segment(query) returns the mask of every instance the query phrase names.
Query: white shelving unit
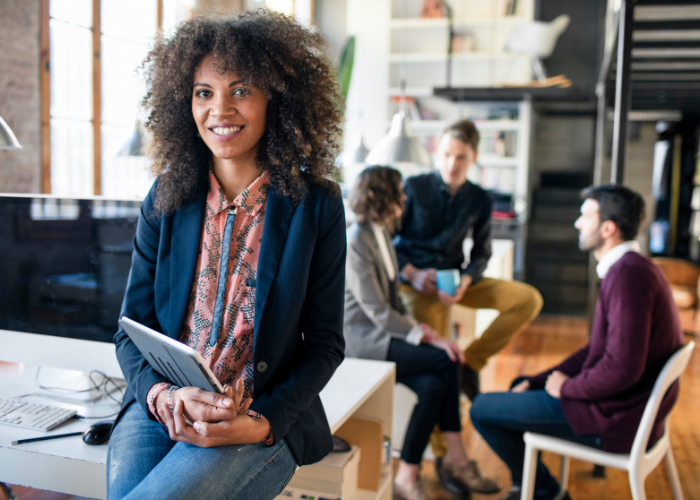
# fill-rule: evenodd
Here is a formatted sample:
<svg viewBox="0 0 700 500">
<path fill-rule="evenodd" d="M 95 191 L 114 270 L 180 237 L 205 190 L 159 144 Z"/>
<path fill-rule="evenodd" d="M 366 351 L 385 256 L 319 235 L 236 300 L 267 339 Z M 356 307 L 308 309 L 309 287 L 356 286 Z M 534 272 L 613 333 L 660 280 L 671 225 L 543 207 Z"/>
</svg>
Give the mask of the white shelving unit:
<svg viewBox="0 0 700 500">
<path fill-rule="evenodd" d="M 423 0 L 391 0 L 387 2 L 377 2 L 373 0 L 354 0 L 347 3 L 348 34 L 356 36 L 355 64 L 348 102 L 346 137 L 351 142 L 361 133 L 367 146 L 372 148 L 386 133 L 396 107 L 391 99 L 401 95 L 402 81 L 406 87 L 404 95 L 422 100 L 433 100 L 433 87 L 445 87 L 447 80 L 449 22 L 447 18 L 421 18 Z M 516 84 L 530 81 L 530 64 L 526 57 L 504 51 L 506 40 L 515 25 L 533 20 L 534 0 L 517 0 L 517 7 L 513 15 L 504 16 L 504 7 L 507 0 L 449 0 L 453 15 L 453 29 L 457 36 L 469 33 L 474 44 L 469 51 L 453 52 L 451 59 L 451 83 L 452 87 L 469 86 L 492 86 L 503 83 Z M 445 113 L 423 123 L 412 122 L 413 130 L 423 135 L 442 130 L 447 122 L 460 113 Z M 480 129 L 486 131 L 521 131 L 520 123 L 485 124 Z M 490 159 L 485 156 L 484 162 L 505 166 L 513 161 L 498 159 Z"/>
<path fill-rule="evenodd" d="M 423 0 L 392 0 L 385 2 L 370 0 L 354 0 L 347 3 L 348 34 L 356 36 L 355 66 L 347 104 L 345 135 L 347 141 L 354 142 L 360 134 L 370 150 L 388 131 L 393 114 L 399 109 L 396 99 L 402 95 L 415 99 L 419 107 L 421 120 L 409 119 L 409 128 L 434 151 L 439 134 L 447 125 L 459 119 L 481 117 L 475 123 L 486 142 L 496 134 L 507 134 L 514 143 L 510 156 L 503 151 L 482 151 L 478 162 L 482 169 L 472 169 L 469 177 L 488 189 L 500 186 L 513 195 L 519 223 L 525 222 L 529 200 L 529 170 L 533 116 L 531 102 L 454 103 L 434 96 L 433 88 L 447 86 L 449 23 L 446 18 L 421 18 Z M 452 52 L 451 87 L 496 87 L 502 84 L 515 85 L 531 81 L 531 67 L 526 57 L 505 52 L 504 48 L 511 31 L 517 24 L 532 21 L 534 17 L 534 0 L 517 0 L 517 8 L 512 16 L 503 16 L 504 0 L 448 0 L 453 12 L 453 30 L 459 36 L 469 33 L 473 42 L 468 51 Z M 500 237 L 509 238 L 515 233 L 516 277 L 523 277 L 526 226 L 522 224 L 517 229 L 505 231 Z M 503 120 L 502 108 L 510 108 L 514 112 Z M 407 174 L 415 172 L 415 168 L 399 166 Z"/>
</svg>

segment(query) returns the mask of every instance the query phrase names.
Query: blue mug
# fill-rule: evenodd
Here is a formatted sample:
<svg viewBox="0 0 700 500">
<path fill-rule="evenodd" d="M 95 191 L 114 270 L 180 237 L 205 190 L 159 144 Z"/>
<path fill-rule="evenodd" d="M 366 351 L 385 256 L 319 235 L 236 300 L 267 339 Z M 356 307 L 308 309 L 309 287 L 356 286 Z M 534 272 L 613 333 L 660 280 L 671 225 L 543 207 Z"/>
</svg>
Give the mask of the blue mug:
<svg viewBox="0 0 700 500">
<path fill-rule="evenodd" d="M 460 283 L 460 275 L 459 270 L 455 269 L 449 269 L 447 270 L 440 270 L 436 272 L 437 280 L 437 285 L 438 289 L 452 296 L 456 295 L 456 290 Z"/>
</svg>

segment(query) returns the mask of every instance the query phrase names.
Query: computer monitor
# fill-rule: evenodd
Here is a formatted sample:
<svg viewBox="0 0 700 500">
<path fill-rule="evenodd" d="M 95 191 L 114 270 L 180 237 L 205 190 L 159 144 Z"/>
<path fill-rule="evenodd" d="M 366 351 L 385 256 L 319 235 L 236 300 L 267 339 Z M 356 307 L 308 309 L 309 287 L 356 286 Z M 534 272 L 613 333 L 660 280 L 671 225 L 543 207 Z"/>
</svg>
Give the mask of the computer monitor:
<svg viewBox="0 0 700 500">
<path fill-rule="evenodd" d="M 141 200 L 109 200 L 98 197 L 77 199 L 35 195 L 0 194 L 0 360 L 82 371 L 98 370 L 110 376 L 123 377 L 116 359 L 113 340 L 130 268 L 134 236 L 141 205 Z"/>
</svg>

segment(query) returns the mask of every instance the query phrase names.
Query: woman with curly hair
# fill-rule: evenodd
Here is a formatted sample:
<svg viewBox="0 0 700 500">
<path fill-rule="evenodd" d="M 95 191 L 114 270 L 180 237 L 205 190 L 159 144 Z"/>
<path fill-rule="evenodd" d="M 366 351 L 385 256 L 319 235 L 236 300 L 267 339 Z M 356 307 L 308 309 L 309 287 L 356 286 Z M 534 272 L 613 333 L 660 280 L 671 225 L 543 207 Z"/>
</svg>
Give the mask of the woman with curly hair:
<svg viewBox="0 0 700 500">
<path fill-rule="evenodd" d="M 150 113 L 146 126 L 152 137 L 150 149 L 157 180 L 143 203 L 134 242 L 132 265 L 121 314 L 198 350 L 225 388 L 225 394 L 216 394 L 192 387 L 178 387 L 154 370 L 121 327 L 115 335 L 117 357 L 129 385 L 110 440 L 107 471 L 109 500 L 153 498 L 272 499 L 281 492 L 297 467 L 318 461 L 333 448 L 330 430 L 318 395 L 343 359 L 342 316 L 346 244 L 344 210 L 337 186 L 328 180 L 338 148 L 336 140 L 342 118 L 335 77 L 322 53 L 323 39 L 281 15 L 257 12 L 232 19 L 198 18 L 182 23 L 170 39 L 159 39 L 145 61 L 147 93 L 142 103 Z"/>
<path fill-rule="evenodd" d="M 427 324 L 418 324 L 406 311 L 398 292 L 398 263 L 395 250 L 391 242 L 391 234 L 401 219 L 405 202 L 400 173 L 390 167 L 374 166 L 366 168 L 358 177 L 350 195 L 350 204 L 358 219 L 348 228 L 344 328 L 346 340 L 346 356 L 390 361 L 396 364 L 396 379 L 416 393 L 418 401 L 412 412 L 402 448 L 401 459 L 394 481 L 394 500 L 427 500 L 418 480 L 420 462 L 434 427 L 439 425 L 447 444 L 447 454 L 444 460 L 453 475 L 442 485 L 460 497 L 470 494 L 469 488 L 481 493 L 495 493 L 500 489 L 495 482 L 482 476 L 475 461 L 470 460 L 462 439 L 459 406 L 458 368 L 464 361 L 463 353 L 454 342 L 444 339 Z"/>
</svg>

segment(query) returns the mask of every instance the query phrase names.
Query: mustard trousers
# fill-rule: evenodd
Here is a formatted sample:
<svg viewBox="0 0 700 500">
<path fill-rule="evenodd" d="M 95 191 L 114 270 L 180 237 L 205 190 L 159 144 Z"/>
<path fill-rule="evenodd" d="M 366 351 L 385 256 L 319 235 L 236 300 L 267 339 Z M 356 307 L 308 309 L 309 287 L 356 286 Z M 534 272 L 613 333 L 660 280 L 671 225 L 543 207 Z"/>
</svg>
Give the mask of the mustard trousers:
<svg viewBox="0 0 700 500">
<path fill-rule="evenodd" d="M 468 288 L 459 304 L 474 309 L 485 308 L 498 310 L 500 314 L 483 333 L 481 337 L 474 340 L 464 352 L 466 363 L 477 372 L 485 366 L 489 358 L 506 346 L 511 339 L 533 321 L 541 310 L 543 303 L 540 293 L 533 287 L 522 282 L 484 278 Z M 419 322 L 428 324 L 444 337 L 449 339 L 449 307 L 441 302 L 436 294 L 428 295 L 419 292 L 409 285 L 400 284 L 400 292 L 408 312 Z M 446 452 L 446 445 L 443 435 L 436 429 L 431 438 L 431 445 L 436 456 L 441 458 Z"/>
</svg>

